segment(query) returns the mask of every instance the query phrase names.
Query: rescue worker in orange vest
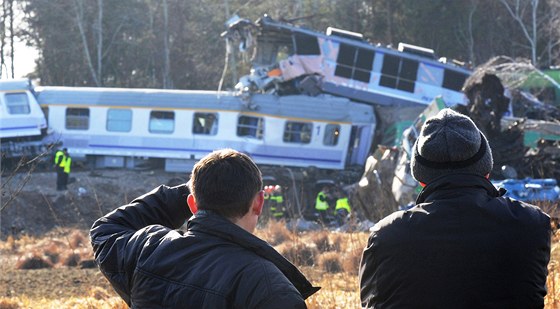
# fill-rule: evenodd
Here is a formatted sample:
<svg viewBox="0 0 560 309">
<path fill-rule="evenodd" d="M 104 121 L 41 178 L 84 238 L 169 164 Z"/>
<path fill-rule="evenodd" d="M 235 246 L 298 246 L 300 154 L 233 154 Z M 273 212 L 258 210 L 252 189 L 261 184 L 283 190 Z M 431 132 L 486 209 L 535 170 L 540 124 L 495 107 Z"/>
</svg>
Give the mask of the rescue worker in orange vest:
<svg viewBox="0 0 560 309">
<path fill-rule="evenodd" d="M 66 148 L 62 149 L 58 149 L 55 154 L 54 159 L 54 164 L 55 170 L 57 174 L 57 179 L 56 183 L 57 185 L 57 190 L 64 190 L 63 188 L 64 168 L 64 163 L 65 157 L 64 153 L 66 150 Z"/>
</svg>

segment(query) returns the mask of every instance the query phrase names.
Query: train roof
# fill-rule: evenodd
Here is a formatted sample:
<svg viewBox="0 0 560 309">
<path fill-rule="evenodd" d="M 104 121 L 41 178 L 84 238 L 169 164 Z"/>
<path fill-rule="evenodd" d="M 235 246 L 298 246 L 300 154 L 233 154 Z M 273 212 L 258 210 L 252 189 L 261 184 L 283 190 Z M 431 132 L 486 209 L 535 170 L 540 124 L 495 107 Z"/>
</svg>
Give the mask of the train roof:
<svg viewBox="0 0 560 309">
<path fill-rule="evenodd" d="M 471 74 L 471 70 L 463 66 L 455 64 L 453 61 L 448 61 L 446 57 L 438 59 L 433 51 L 426 48 L 403 43 L 399 43 L 399 48 L 396 49 L 390 46 L 384 46 L 380 44 L 373 44 L 365 39 L 360 34 L 329 27 L 325 33 L 284 22 L 275 20 L 266 15 L 257 20 L 255 24 L 260 27 L 259 37 L 266 37 L 267 41 L 275 37 L 277 38 L 294 33 L 298 33 L 331 41 L 342 42 L 346 44 L 383 53 L 392 54 L 437 66 L 448 68 L 467 74 Z"/>
<path fill-rule="evenodd" d="M 11 80 L 2 80 L 0 83 L 0 91 L 15 91 L 19 90 L 23 91 L 30 90 L 33 88 L 31 82 L 31 80 L 27 79 L 15 79 Z"/>
<path fill-rule="evenodd" d="M 373 108 L 367 105 L 354 102 L 348 99 L 322 94 L 316 97 L 301 95 L 280 96 L 269 94 L 254 94 L 248 98 L 235 95 L 229 92 L 181 90 L 147 89 L 94 88 L 58 87 L 37 87 L 36 91 L 39 104 L 47 105 L 94 106 L 127 107 L 170 109 L 189 109 L 227 111 L 238 111 L 250 114 L 263 114 L 271 116 L 279 116 L 312 120 L 360 123 L 371 123 L 375 121 Z"/>
</svg>

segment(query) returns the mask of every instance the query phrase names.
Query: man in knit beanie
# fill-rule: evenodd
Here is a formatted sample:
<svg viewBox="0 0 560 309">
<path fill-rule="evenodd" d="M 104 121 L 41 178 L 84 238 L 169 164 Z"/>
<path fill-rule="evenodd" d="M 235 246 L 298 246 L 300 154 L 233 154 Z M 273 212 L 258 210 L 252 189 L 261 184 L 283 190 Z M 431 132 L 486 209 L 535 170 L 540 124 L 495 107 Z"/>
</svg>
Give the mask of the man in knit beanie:
<svg viewBox="0 0 560 309">
<path fill-rule="evenodd" d="M 393 213 L 379 222 L 374 226 L 363 254 L 359 273 L 361 300 L 363 308 L 543 308 L 546 291 L 547 266 L 550 256 L 550 218 L 537 207 L 502 196 L 504 192 L 498 191 L 488 179 L 493 165 L 491 149 L 485 136 L 469 118 L 450 109 L 445 109 L 425 122 L 411 153 L 411 173 L 424 187 L 412 209 Z"/>
</svg>

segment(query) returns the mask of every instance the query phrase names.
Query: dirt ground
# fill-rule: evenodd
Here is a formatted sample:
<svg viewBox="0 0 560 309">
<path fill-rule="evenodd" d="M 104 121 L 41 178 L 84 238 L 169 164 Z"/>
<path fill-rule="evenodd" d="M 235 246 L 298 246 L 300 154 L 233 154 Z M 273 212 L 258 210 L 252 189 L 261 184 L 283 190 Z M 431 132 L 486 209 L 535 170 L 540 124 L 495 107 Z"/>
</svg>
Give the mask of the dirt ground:
<svg viewBox="0 0 560 309">
<path fill-rule="evenodd" d="M 90 296 L 94 287 L 101 287 L 111 294 L 115 294 L 99 270 L 91 262 L 92 256 L 87 233 L 94 221 L 104 214 L 162 184 L 172 185 L 184 182 L 188 179 L 186 174 L 167 173 L 161 170 L 140 171 L 128 170 L 102 170 L 93 172 L 89 171 L 78 171 L 71 173 L 67 191 L 56 191 L 56 174 L 52 172 L 44 172 L 2 176 L 2 195 L 0 204 L 4 207 L 0 215 L 0 296 L 39 298 L 50 297 L 54 298 L 75 297 L 79 295 Z M 15 265 L 21 262 L 28 253 L 57 249 L 56 255 L 64 256 L 64 248 L 70 234 L 79 235 L 80 240 L 73 251 L 79 252 L 80 260 L 86 264 L 75 266 L 65 266 L 60 263 L 51 268 L 17 270 Z M 35 239 L 42 240 L 42 244 L 32 243 Z M 26 244 L 20 240 L 28 239 Z"/>
<path fill-rule="evenodd" d="M 161 170 L 138 171 L 132 170 L 99 170 L 95 171 L 79 171 L 71 173 L 67 191 L 56 191 L 56 174 L 52 172 L 42 172 L 29 174 L 23 173 L 12 177 L 2 176 L 2 205 L 7 204 L 0 214 L 0 239 L 5 239 L 10 235 L 18 236 L 23 235 L 40 236 L 58 227 L 68 227 L 84 229 L 89 229 L 96 219 L 113 209 L 128 202 L 162 184 L 173 184 L 184 182 L 188 179 L 186 174 L 167 173 Z"/>
</svg>

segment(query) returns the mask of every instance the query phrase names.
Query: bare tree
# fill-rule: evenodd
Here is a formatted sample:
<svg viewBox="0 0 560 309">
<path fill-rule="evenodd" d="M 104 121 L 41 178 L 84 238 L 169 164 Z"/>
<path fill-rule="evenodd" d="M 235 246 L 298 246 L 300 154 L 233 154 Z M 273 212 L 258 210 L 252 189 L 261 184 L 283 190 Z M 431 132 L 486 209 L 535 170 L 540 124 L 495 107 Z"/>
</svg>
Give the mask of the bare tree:
<svg viewBox="0 0 560 309">
<path fill-rule="evenodd" d="M 548 36 L 548 40 L 546 45 L 546 49 L 544 52 L 547 56 L 549 66 L 560 65 L 560 62 L 553 61 L 560 56 L 560 52 L 557 47 L 560 46 L 560 1 L 553 0 L 549 2 L 550 10 L 550 18 L 548 26 L 546 27 Z"/>
<path fill-rule="evenodd" d="M 14 63 L 14 37 L 15 39 L 14 30 L 14 17 L 13 4 L 13 0 L 8 0 L 8 12 L 9 18 L 10 38 L 10 49 L 11 69 L 11 78 L 15 78 Z"/>
<path fill-rule="evenodd" d="M 103 0 L 97 0 L 98 12 L 98 16 L 96 24 L 97 38 L 97 78 L 101 86 L 103 82 L 102 76 L 103 52 L 103 23 L 102 25 L 103 17 Z"/>
<path fill-rule="evenodd" d="M 505 7 L 511 16 L 519 25 L 522 30 L 525 37 L 528 40 L 531 51 L 531 60 L 533 65 L 537 65 L 537 41 L 538 37 L 537 33 L 538 23 L 538 12 L 539 0 L 499 0 Z M 530 14 L 529 21 L 525 21 L 527 13 L 526 12 L 528 3 L 530 6 Z"/>
<path fill-rule="evenodd" d="M 6 28 L 7 10 L 6 8 L 7 4 L 7 0 L 3 0 L 5 1 L 2 1 L 2 17 L 0 33 L 0 78 L 2 78 L 2 76 L 5 66 L 5 50 Z"/>
<path fill-rule="evenodd" d="M 173 84 L 170 75 L 170 59 L 169 36 L 169 30 L 168 11 L 167 0 L 163 0 L 163 16 L 164 20 L 163 23 L 164 57 L 163 85 L 163 89 L 168 89 L 173 88 Z"/>
<path fill-rule="evenodd" d="M 93 80 L 96 86 L 101 86 L 100 79 L 95 69 L 94 69 L 89 49 L 89 45 L 87 39 L 84 27 L 84 0 L 75 0 L 74 2 L 76 22 L 79 30 L 83 48 L 84 54 Z M 103 1 L 99 0 L 97 1 Z M 101 24 L 101 22 L 98 23 Z M 99 65 L 99 59 L 98 62 Z"/>
<path fill-rule="evenodd" d="M 473 20 L 478 6 L 478 1 L 476 0 L 469 1 L 467 20 L 465 21 L 466 25 L 463 25 L 464 22 L 458 23 L 458 28 L 457 32 L 458 40 L 464 46 L 468 53 L 468 62 L 474 66 L 476 65 L 476 58 L 474 50 L 475 43 L 474 36 L 474 24 Z"/>
</svg>

